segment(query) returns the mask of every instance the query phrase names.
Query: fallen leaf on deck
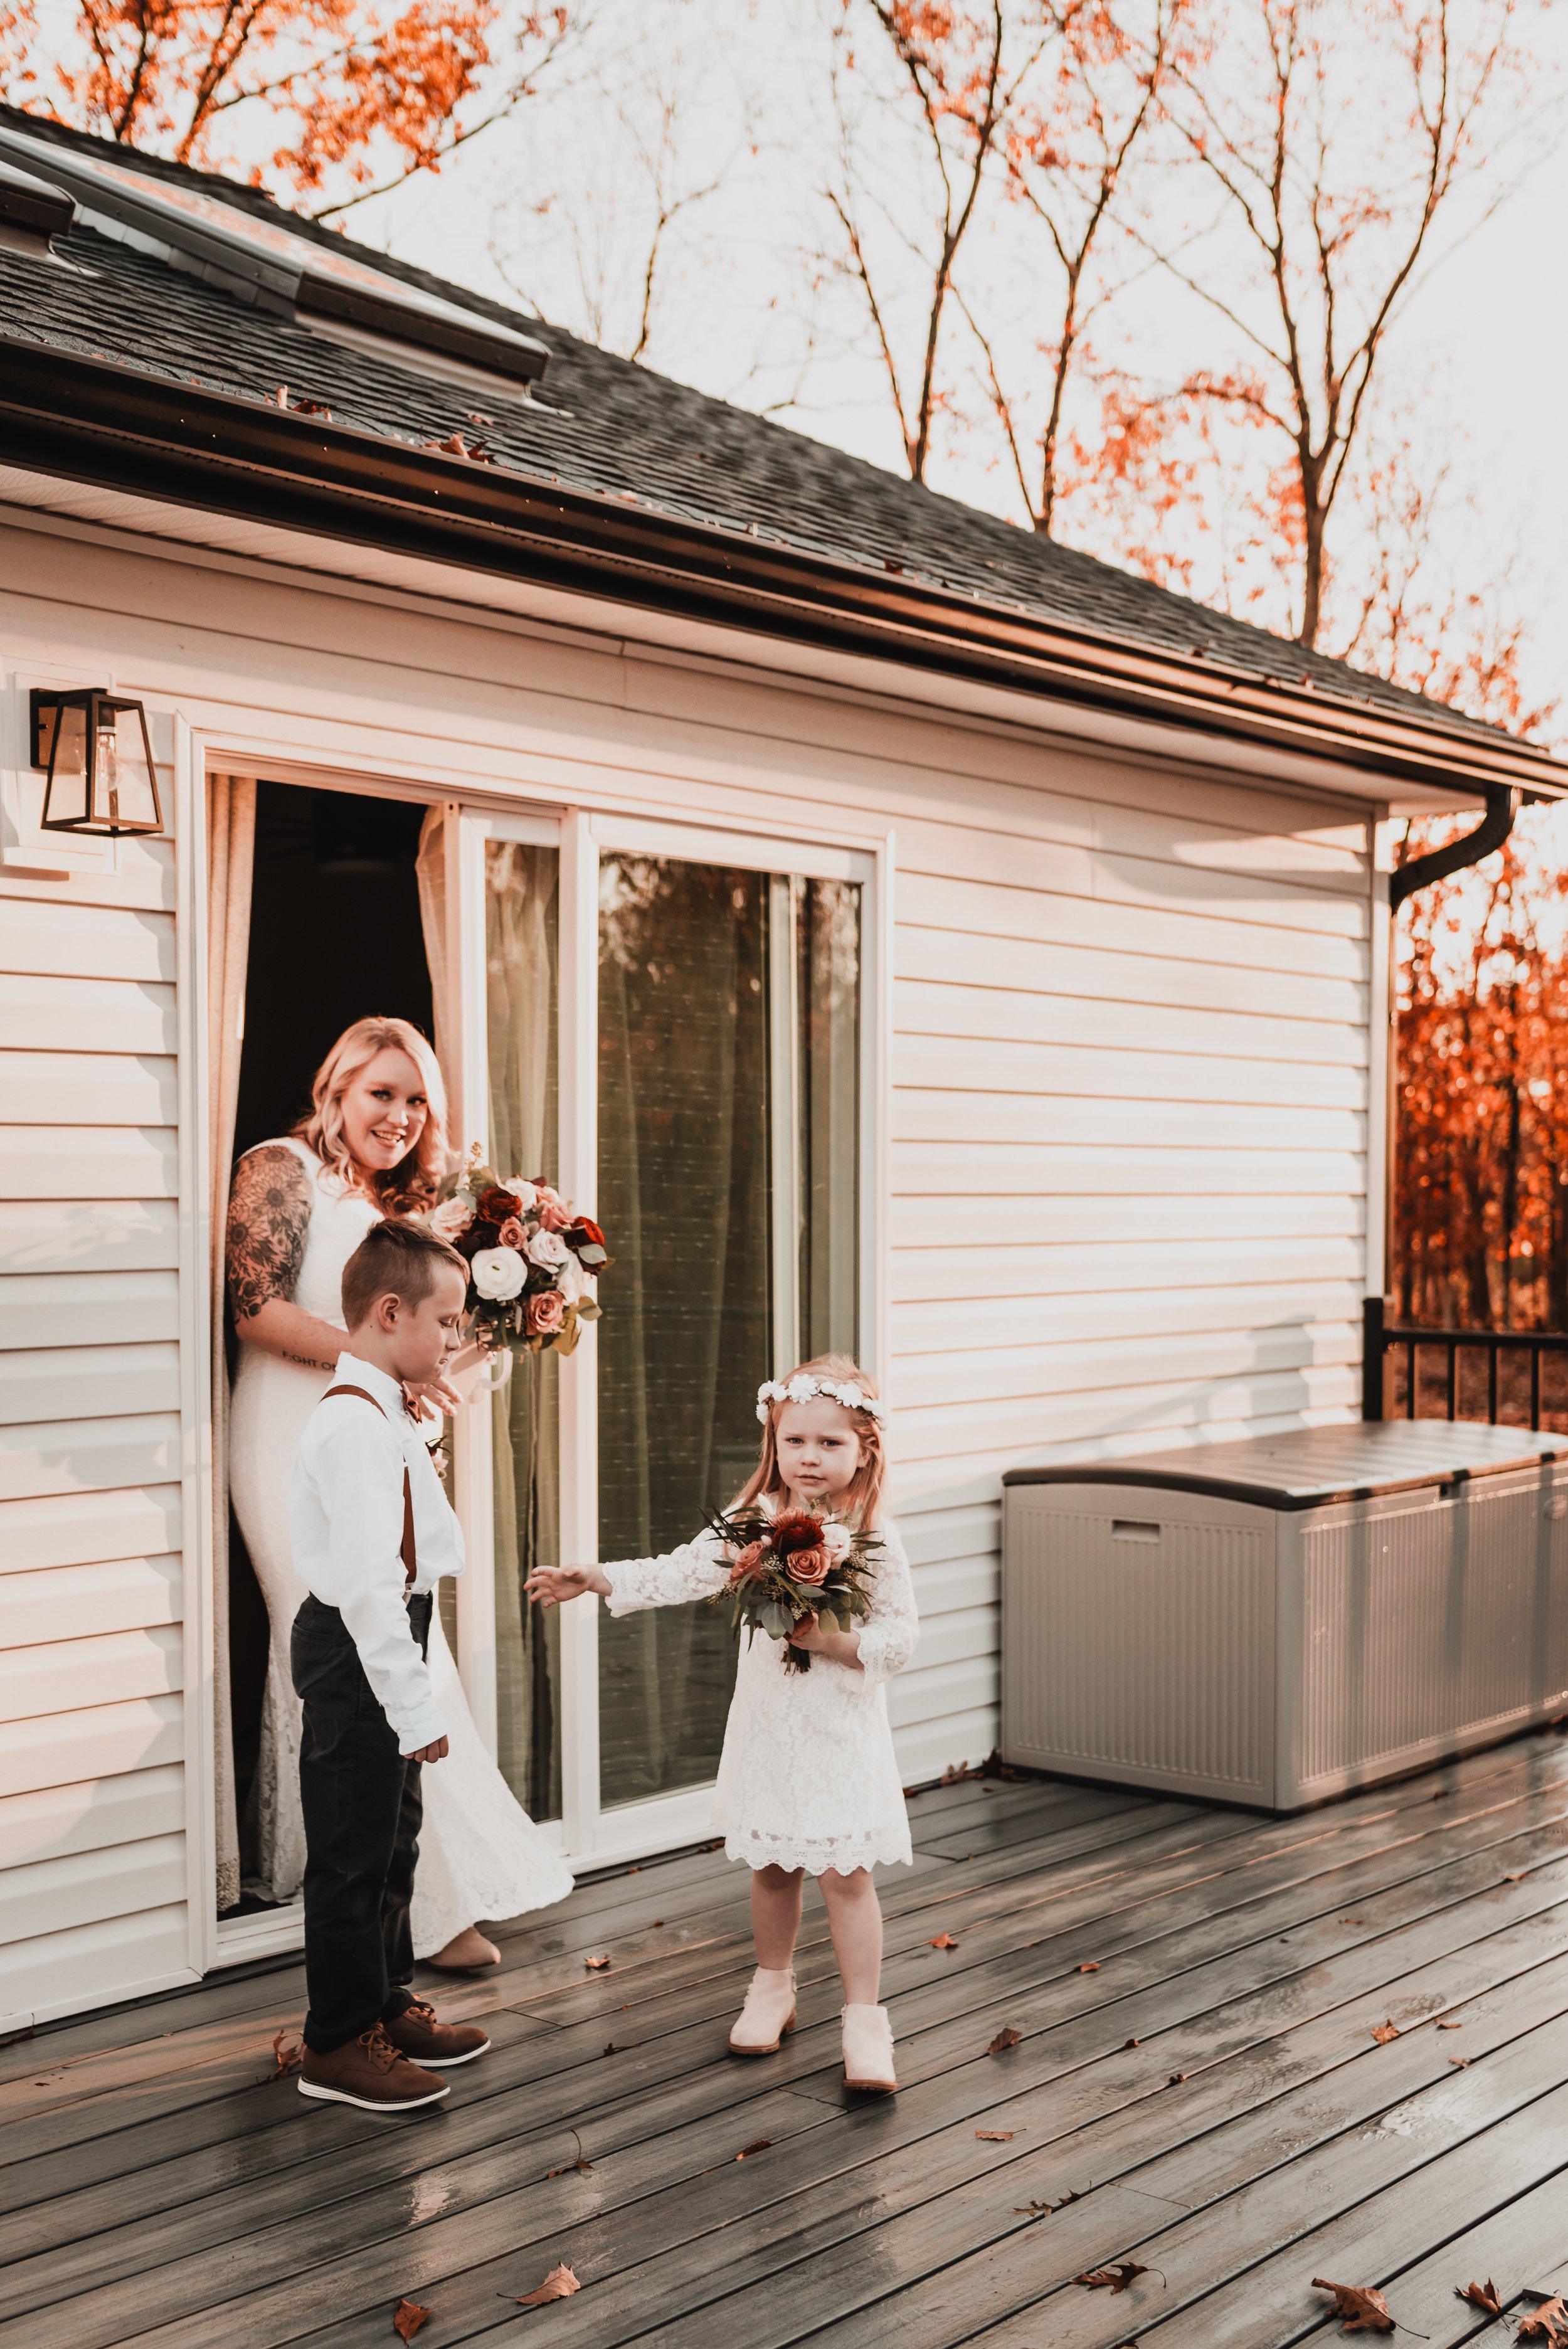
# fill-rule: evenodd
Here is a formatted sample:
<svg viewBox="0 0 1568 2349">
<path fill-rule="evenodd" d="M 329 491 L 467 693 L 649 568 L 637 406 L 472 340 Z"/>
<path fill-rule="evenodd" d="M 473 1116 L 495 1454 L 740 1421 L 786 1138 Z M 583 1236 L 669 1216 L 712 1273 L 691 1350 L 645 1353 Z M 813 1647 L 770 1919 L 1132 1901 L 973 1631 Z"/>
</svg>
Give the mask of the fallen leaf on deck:
<svg viewBox="0 0 1568 2349">
<path fill-rule="evenodd" d="M 583 1961 L 586 1970 L 594 1971 L 608 1970 L 612 1961 L 607 1954 L 601 1955 L 586 1957 Z"/>
<path fill-rule="evenodd" d="M 651 1921 L 655 1929 L 664 1926 L 665 1920 L 661 1919 L 656 1919 Z"/>
<path fill-rule="evenodd" d="M 929 1946 L 940 1950 L 953 1950 L 959 1946 L 958 1940 L 945 1931 L 929 1940 Z"/>
<path fill-rule="evenodd" d="M 1011 2141 L 1016 2133 L 1012 2130 L 977 2129 L 975 2133 L 976 2139 L 980 2141 L 995 2142 Z"/>
<path fill-rule="evenodd" d="M 433 2313 L 428 2308 L 422 2307 L 405 2298 L 397 2302 L 393 2319 L 395 2330 L 403 2341 L 409 2342 Z"/>
<path fill-rule="evenodd" d="M 1036 2218 L 1049 2214 L 1054 2207 L 1047 2201 L 1031 2201 L 1027 2206 L 1014 2206 L 1014 2215 L 1024 2215 Z"/>
<path fill-rule="evenodd" d="M 1397 2329 L 1383 2295 L 1377 2289 L 1347 2286 L 1315 2278 L 1311 2280 L 1313 2288 L 1331 2292 L 1336 2297 L 1336 2313 L 1344 2323 L 1347 2332 L 1366 2331 L 1389 2333 Z"/>
<path fill-rule="evenodd" d="M 1458 2021 L 1450 2020 L 1441 2020 L 1437 2023 L 1436 2028 L 1444 2031 L 1451 2031 L 1460 2029 L 1461 2025 Z"/>
<path fill-rule="evenodd" d="M 1184 2072 L 1177 2072 L 1168 2076 L 1168 2085 L 1177 2085 L 1184 2083 L 1189 2075 Z"/>
<path fill-rule="evenodd" d="M 1129 2260 L 1079 2274 L 1071 2279 L 1074 2283 L 1090 2289 L 1109 2288 L 1113 2294 L 1124 2292 L 1137 2277 L 1149 2271 L 1143 2265 Z"/>
<path fill-rule="evenodd" d="M 574 2294 L 582 2288 L 571 2266 L 562 2263 L 550 2271 L 541 2286 L 531 2293 L 517 2297 L 516 2304 L 527 2306 L 541 2305 Z"/>
<path fill-rule="evenodd" d="M 1387 2020 L 1374 2028 L 1371 2034 L 1375 2041 L 1381 2044 L 1386 2044 L 1390 2043 L 1400 2035 L 1399 2029 Z"/>
<path fill-rule="evenodd" d="M 1447 2059 L 1451 2068 L 1470 2068 L 1470 2059 L 1457 2057 L 1451 2057 Z"/>
<path fill-rule="evenodd" d="M 1123 2043 L 1123 2052 L 1138 2048 L 1140 2042 L 1136 2037 L 1130 2037 Z"/>
<path fill-rule="evenodd" d="M 1456 2288 L 1456 2296 L 1493 2316 L 1501 2316 L 1502 2310 L 1494 2284 L 1490 2278 L 1484 2285 L 1473 2281 L 1464 2288 Z"/>
<path fill-rule="evenodd" d="M 1337 1920 L 1340 1924 L 1349 1926 L 1359 1926 L 1365 1921 L 1357 1917 L 1342 1917 Z"/>
<path fill-rule="evenodd" d="M 997 2055 L 1020 2044 L 1023 2035 L 1012 2026 L 1004 2026 L 989 2044 L 987 2052 L 991 2055 Z"/>
<path fill-rule="evenodd" d="M 547 2172 L 547 2179 L 552 2179 L 573 2171 L 592 2175 L 593 2166 L 586 2158 L 581 2156 L 572 2163 Z"/>
<path fill-rule="evenodd" d="M 1560 2296 L 1553 2296 L 1520 2321 L 1516 2337 L 1520 2341 L 1541 2341 L 1548 2344 L 1548 2349 L 1563 2349 L 1563 2344 L 1568 2344 L 1568 2308 Z"/>
<path fill-rule="evenodd" d="M 1068 2189 L 1063 2194 L 1057 2207 L 1061 2208 L 1081 2198 L 1077 2189 Z"/>
<path fill-rule="evenodd" d="M 1522 1880 L 1528 1871 L 1522 1869 L 1505 1875 L 1501 1880 L 1508 1884 Z"/>
<path fill-rule="evenodd" d="M 286 2033 L 281 2029 L 274 2036 L 272 2045 L 274 2061 L 274 2069 L 268 2078 L 273 2080 L 284 2077 L 300 2070 L 303 2060 L 304 2045 L 299 2040 L 285 2044 Z"/>
<path fill-rule="evenodd" d="M 614 2042 L 606 2043 L 603 2052 L 604 2056 L 609 2056 L 619 2051 Z"/>
<path fill-rule="evenodd" d="M 770 2147 L 771 2140 L 765 2138 L 760 2138 L 750 2143 L 735 2156 L 736 2161 L 742 2161 Z"/>
<path fill-rule="evenodd" d="M 1080 1974 L 1086 1974 L 1098 1973 L 1101 1969 L 1099 1961 L 1087 1961 L 1078 1965 L 1076 1970 Z"/>
</svg>

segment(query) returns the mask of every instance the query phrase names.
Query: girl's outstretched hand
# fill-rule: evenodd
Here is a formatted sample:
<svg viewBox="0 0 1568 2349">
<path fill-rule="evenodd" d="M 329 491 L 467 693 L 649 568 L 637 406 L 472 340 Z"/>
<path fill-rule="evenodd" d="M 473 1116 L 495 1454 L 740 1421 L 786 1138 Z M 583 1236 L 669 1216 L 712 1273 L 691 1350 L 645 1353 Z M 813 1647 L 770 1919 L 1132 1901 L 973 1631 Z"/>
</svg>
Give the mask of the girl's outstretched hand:
<svg viewBox="0 0 1568 2349">
<path fill-rule="evenodd" d="M 609 1596 L 613 1586 L 598 1566 L 580 1568 L 537 1568 L 528 1578 L 524 1587 L 528 1596 L 545 1607 L 561 1604 L 592 1590 L 603 1596 Z"/>
</svg>

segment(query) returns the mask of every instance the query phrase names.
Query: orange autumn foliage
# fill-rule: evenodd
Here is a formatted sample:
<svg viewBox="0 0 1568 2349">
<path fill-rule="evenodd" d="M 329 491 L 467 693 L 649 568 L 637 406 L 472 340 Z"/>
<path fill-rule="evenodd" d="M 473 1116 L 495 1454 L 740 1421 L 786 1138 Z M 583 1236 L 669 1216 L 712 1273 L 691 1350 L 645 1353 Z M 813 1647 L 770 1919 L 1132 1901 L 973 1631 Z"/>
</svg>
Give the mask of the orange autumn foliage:
<svg viewBox="0 0 1568 2349">
<path fill-rule="evenodd" d="M 558 0 L 508 12 L 500 0 L 0 0 L 0 94 L 9 102 L 123 144 L 194 165 L 242 170 L 284 196 L 337 196 L 317 209 L 333 212 L 429 169 L 531 93 L 540 72 L 568 35 L 568 8 Z"/>
<path fill-rule="evenodd" d="M 1398 1318 L 1433 1326 L 1568 1330 L 1568 938 L 1543 922 L 1568 888 L 1568 874 L 1551 811 L 1526 811 L 1511 843 L 1476 871 L 1434 885 L 1410 899 L 1401 922 L 1394 1221 L 1393 1283 Z M 1407 845 L 1409 854 L 1457 827 L 1425 826 Z"/>
</svg>

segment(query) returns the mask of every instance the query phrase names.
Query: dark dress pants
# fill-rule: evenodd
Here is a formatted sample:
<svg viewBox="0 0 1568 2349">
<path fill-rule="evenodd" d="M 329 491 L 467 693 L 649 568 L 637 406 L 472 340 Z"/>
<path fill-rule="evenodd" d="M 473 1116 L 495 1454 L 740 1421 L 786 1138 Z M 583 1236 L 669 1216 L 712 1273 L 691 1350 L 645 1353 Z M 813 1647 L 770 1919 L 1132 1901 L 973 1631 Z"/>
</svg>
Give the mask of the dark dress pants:
<svg viewBox="0 0 1568 2349">
<path fill-rule="evenodd" d="M 397 1739 L 367 1681 L 355 1644 L 338 1611 L 308 1596 L 295 1617 L 291 1638 L 291 1674 L 303 1704 L 300 1781 L 307 1857 L 304 1886 L 305 1959 L 309 2008 L 304 2036 L 311 2050 L 325 2054 L 406 2007 L 415 1962 L 408 1919 L 422 1812 L 420 1764 L 400 1754 Z M 427 1651 L 432 1599 L 426 1593 L 409 1601 L 410 1624 L 422 1653 Z"/>
</svg>

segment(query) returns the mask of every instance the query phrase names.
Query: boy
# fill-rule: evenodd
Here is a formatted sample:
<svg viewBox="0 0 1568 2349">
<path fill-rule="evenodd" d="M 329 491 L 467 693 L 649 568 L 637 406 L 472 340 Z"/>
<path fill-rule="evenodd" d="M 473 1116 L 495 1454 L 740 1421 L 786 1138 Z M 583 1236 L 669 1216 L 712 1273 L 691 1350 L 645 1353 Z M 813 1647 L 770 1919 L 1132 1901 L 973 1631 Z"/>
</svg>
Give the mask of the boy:
<svg viewBox="0 0 1568 2349">
<path fill-rule="evenodd" d="M 307 2096 L 396 2112 L 444 2098 L 450 2085 L 436 2074 L 482 2054 L 490 2044 L 481 2029 L 444 2024 L 407 1989 L 414 1965 L 408 1918 L 421 1816 L 420 1765 L 439 1763 L 449 1748 L 425 1662 L 435 1582 L 463 1568 L 461 1532 L 438 1482 L 407 1391 L 440 1375 L 459 1345 L 469 1268 L 452 1247 L 409 1222 L 375 1225 L 344 1267 L 341 1300 L 350 1344 L 303 1434 L 292 1477 L 290 1522 L 295 1566 L 309 1592 L 292 1627 L 293 1682 L 304 1706 L 300 1771 L 307 1857 L 304 1889 L 308 2012 L 299 2088 Z"/>
</svg>

